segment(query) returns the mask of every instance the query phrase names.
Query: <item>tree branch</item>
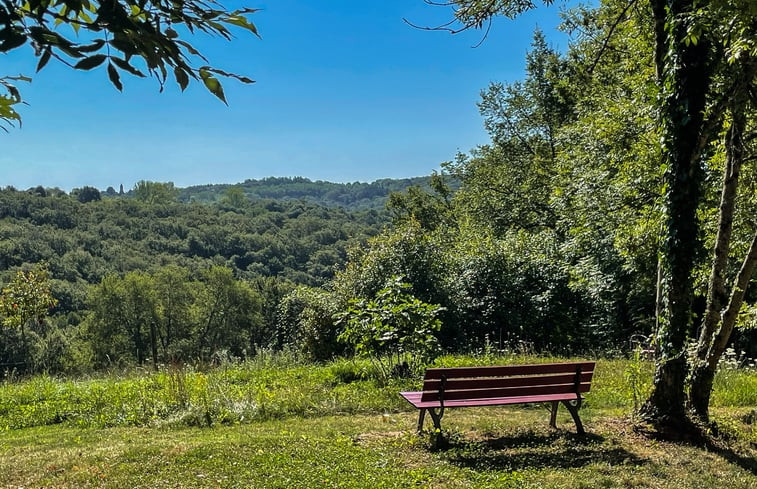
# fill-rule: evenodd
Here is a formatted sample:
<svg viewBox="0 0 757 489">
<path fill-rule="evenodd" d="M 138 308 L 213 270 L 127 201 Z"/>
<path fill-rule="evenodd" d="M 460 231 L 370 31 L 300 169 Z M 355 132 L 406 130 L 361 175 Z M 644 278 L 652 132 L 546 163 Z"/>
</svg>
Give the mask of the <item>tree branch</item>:
<svg viewBox="0 0 757 489">
<path fill-rule="evenodd" d="M 613 35 L 615 30 L 620 24 L 626 16 L 629 9 L 636 4 L 637 0 L 631 0 L 625 7 L 618 16 L 611 26 L 609 31 L 604 38 L 603 43 L 592 64 L 589 70 L 589 74 L 592 74 L 602 56 L 607 49 L 609 44 L 609 42 Z"/>
</svg>

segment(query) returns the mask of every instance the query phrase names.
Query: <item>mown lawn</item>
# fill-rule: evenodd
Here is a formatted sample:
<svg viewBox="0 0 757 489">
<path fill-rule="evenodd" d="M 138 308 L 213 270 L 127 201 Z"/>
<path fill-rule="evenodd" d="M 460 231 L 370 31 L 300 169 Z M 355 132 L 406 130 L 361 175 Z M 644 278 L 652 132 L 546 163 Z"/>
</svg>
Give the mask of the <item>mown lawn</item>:
<svg viewBox="0 0 757 489">
<path fill-rule="evenodd" d="M 732 372 L 720 377 L 712 409 L 720 429 L 715 443 L 707 447 L 657 441 L 634 431 L 630 417 L 634 391 L 628 387 L 628 361 L 601 361 L 582 416 L 589 435 L 578 437 L 569 415 L 561 409 L 557 431 L 547 428 L 549 411 L 541 406 L 449 410 L 443 424 L 450 435 L 451 447 L 443 451 L 432 450 L 427 435 L 415 436 L 416 413 L 397 399 L 397 385 L 382 386 L 361 372 L 366 366 L 351 362 L 320 366 L 243 365 L 214 372 L 154 373 L 74 381 L 42 378 L 0 383 L 0 488 L 247 488 L 335 487 L 346 488 L 407 488 L 523 487 L 586 488 L 623 487 L 666 488 L 757 488 L 757 408 L 754 372 Z M 482 359 L 446 358 L 445 364 L 483 363 Z M 642 366 L 641 392 L 648 383 L 649 366 Z M 188 392 L 178 394 L 177 378 Z M 491 363 L 513 362 L 500 358 Z"/>
<path fill-rule="evenodd" d="M 739 422 L 732 409 L 718 414 L 728 416 L 728 424 L 743 431 L 734 448 L 720 452 L 692 446 L 653 441 L 634 432 L 629 421 L 591 410 L 584 413 L 589 434 L 584 439 L 573 434 L 569 417 L 562 415 L 557 432 L 546 428 L 548 411 L 535 408 L 493 408 L 449 411 L 446 421 L 453 438 L 449 451 L 430 451 L 425 439 L 411 434 L 415 419 L 413 413 L 295 418 L 212 428 L 169 428 L 122 427 L 105 429 L 50 426 L 3 432 L 0 444 L 1 487 L 108 488 L 289 488 L 294 487 L 387 488 L 537 487 L 576 488 L 633 487 L 664 488 L 753 488 L 757 486 L 757 438 L 754 426 Z"/>
</svg>

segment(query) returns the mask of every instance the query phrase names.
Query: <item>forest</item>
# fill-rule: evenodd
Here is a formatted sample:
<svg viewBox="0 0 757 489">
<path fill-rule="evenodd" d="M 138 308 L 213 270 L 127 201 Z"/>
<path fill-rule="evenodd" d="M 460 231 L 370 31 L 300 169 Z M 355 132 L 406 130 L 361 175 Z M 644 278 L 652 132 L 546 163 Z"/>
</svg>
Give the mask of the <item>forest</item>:
<svg viewBox="0 0 757 489">
<path fill-rule="evenodd" d="M 728 306 L 721 332 L 741 358 L 757 356 L 757 291 L 753 285 L 757 205 L 754 107 L 757 64 L 753 38 L 735 36 L 712 55 L 701 132 L 694 153 L 698 166 L 695 208 L 672 220 L 671 174 L 672 149 L 659 146 L 675 127 L 660 128 L 659 76 L 661 67 L 653 24 L 661 15 L 643 4 L 607 1 L 596 8 L 578 7 L 565 14 L 563 27 L 574 39 L 564 53 L 551 47 L 538 29 L 526 58 L 526 77 L 516 82 L 494 82 L 482 89 L 478 107 L 491 142 L 455 156 L 428 179 L 338 187 L 305 179 L 250 180 L 238 185 L 176 189 L 173 184 L 141 181 L 127 193 L 83 187 L 69 193 L 41 188 L 0 191 L 0 267 L 3 271 L 3 327 L 0 364 L 19 371 L 84 372 L 115 365 L 151 365 L 250 357 L 263 350 L 293 349 L 315 361 L 364 353 L 397 360 L 386 367 L 391 372 L 405 359 L 413 367 L 442 352 L 513 351 L 623 355 L 639 343 L 663 349 L 685 337 L 704 360 L 721 312 Z M 662 292 L 676 289 L 669 259 L 684 241 L 693 286 L 692 319 L 670 339 L 660 310 L 673 299 Z M 693 30 L 680 46 L 704 46 Z M 477 23 L 498 12 L 486 12 L 463 21 Z M 387 199 L 385 211 L 375 204 L 376 197 Z M 294 185 L 298 192 L 285 194 L 285 185 Z"/>
<path fill-rule="evenodd" d="M 187 309 L 164 311 L 162 303 L 146 304 L 145 297 L 161 293 L 153 290 L 159 281 L 173 293 L 184 294 L 182 307 L 203 308 L 194 295 L 206 294 L 209 299 L 223 291 L 217 287 L 200 292 L 203 287 L 230 286 L 226 303 L 214 306 L 231 329 L 214 331 L 213 335 L 228 338 L 226 342 L 212 344 L 205 349 L 225 348 L 238 353 L 268 343 L 258 337 L 241 347 L 234 328 L 259 329 L 264 319 L 273 328 L 279 297 L 296 285 L 319 286 L 328 281 L 346 260 L 348 249 L 379 233 L 389 221 L 386 213 L 373 210 L 357 211 L 325 207 L 298 200 L 247 199 L 238 186 L 225 189 L 214 204 L 181 203 L 178 190 L 171 183 L 140 182 L 127 193 L 83 187 L 69 192 L 39 187 L 23 191 L 7 188 L 0 192 L 0 263 L 3 285 L 12 282 L 17 271 L 26 272 L 44 266 L 51 297 L 56 301 L 48 320 L 34 324 L 22 346 L 19 329 L 3 328 L 0 363 L 6 369 L 59 371 L 71 368 L 89 370 L 95 358 L 142 364 L 148 351 L 123 356 L 127 350 L 109 349 L 96 338 L 87 320 L 98 310 L 98 301 L 113 299 L 112 293 L 133 293 L 131 314 L 143 314 L 133 321 L 155 321 L 157 313 L 179 316 L 168 321 L 187 321 Z M 164 337 L 161 361 L 184 358 L 170 353 L 173 339 L 187 342 L 191 327 L 182 323 Z M 110 310 L 102 328 L 122 328 L 126 325 L 112 323 L 127 319 L 128 313 Z M 71 359 L 65 352 L 88 352 L 83 358 Z M 216 328 L 214 321 L 204 317 L 205 328 Z M 98 356 L 89 354 L 90 350 L 103 352 Z M 147 323 L 135 327 L 149 329 Z M 77 341 L 85 341 L 84 351 Z"/>
</svg>

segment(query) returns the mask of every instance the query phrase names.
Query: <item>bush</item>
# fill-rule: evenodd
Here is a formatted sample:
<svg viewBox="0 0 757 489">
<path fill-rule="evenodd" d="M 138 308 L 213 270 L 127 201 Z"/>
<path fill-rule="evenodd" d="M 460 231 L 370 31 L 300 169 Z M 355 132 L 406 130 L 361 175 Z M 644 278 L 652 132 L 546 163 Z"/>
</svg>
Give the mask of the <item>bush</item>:
<svg viewBox="0 0 757 489">
<path fill-rule="evenodd" d="M 280 344 L 289 344 L 293 345 L 308 357 L 314 360 L 325 360 L 341 354 L 345 351 L 344 345 L 338 343 L 337 338 L 339 332 L 333 316 L 342 308 L 343 302 L 334 294 L 324 290 L 300 286 L 285 297 L 281 304 L 279 314 L 279 329 L 277 334 L 281 337 Z"/>
<path fill-rule="evenodd" d="M 557 347 L 579 350 L 591 343 L 586 301 L 582 294 L 572 288 L 568 265 L 559 258 L 554 241 L 550 235 L 535 235 L 524 233 L 514 233 L 508 237 L 499 239 L 476 235 L 463 237 L 456 250 L 451 252 L 449 271 L 446 284 L 450 298 L 449 309 L 456 327 L 457 344 L 465 348 L 482 347 L 487 338 L 501 348 L 510 348 L 521 341 L 531 345 L 538 351 L 553 350 Z"/>
<path fill-rule="evenodd" d="M 393 277 L 388 282 L 387 286 L 376 294 L 375 299 L 352 299 L 346 311 L 337 315 L 339 324 L 344 328 L 338 339 L 352 347 L 358 355 L 370 357 L 380 369 L 385 379 L 390 377 L 418 371 L 439 355 L 439 342 L 436 336 L 441 326 L 441 321 L 437 317 L 443 308 L 438 305 L 425 304 L 408 293 L 412 286 L 402 281 L 401 277 Z"/>
</svg>

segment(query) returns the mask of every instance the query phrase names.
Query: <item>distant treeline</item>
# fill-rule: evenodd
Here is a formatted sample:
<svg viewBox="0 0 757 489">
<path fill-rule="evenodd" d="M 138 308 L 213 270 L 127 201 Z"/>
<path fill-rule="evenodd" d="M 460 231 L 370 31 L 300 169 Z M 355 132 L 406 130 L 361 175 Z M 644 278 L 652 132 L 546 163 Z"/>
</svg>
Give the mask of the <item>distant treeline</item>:
<svg viewBox="0 0 757 489">
<path fill-rule="evenodd" d="M 382 179 L 371 182 L 335 183 L 323 181 L 312 181 L 303 177 L 271 177 L 259 180 L 249 179 L 240 184 L 232 185 L 223 184 L 192 186 L 179 190 L 179 199 L 184 202 L 217 202 L 222 199 L 226 190 L 231 187 L 239 187 L 248 199 L 302 200 L 327 207 L 339 207 L 351 210 L 384 209 L 390 193 L 403 191 L 412 186 L 428 187 L 428 177 L 419 177 L 403 179 Z M 455 187 L 454 181 L 451 186 Z"/>
</svg>

